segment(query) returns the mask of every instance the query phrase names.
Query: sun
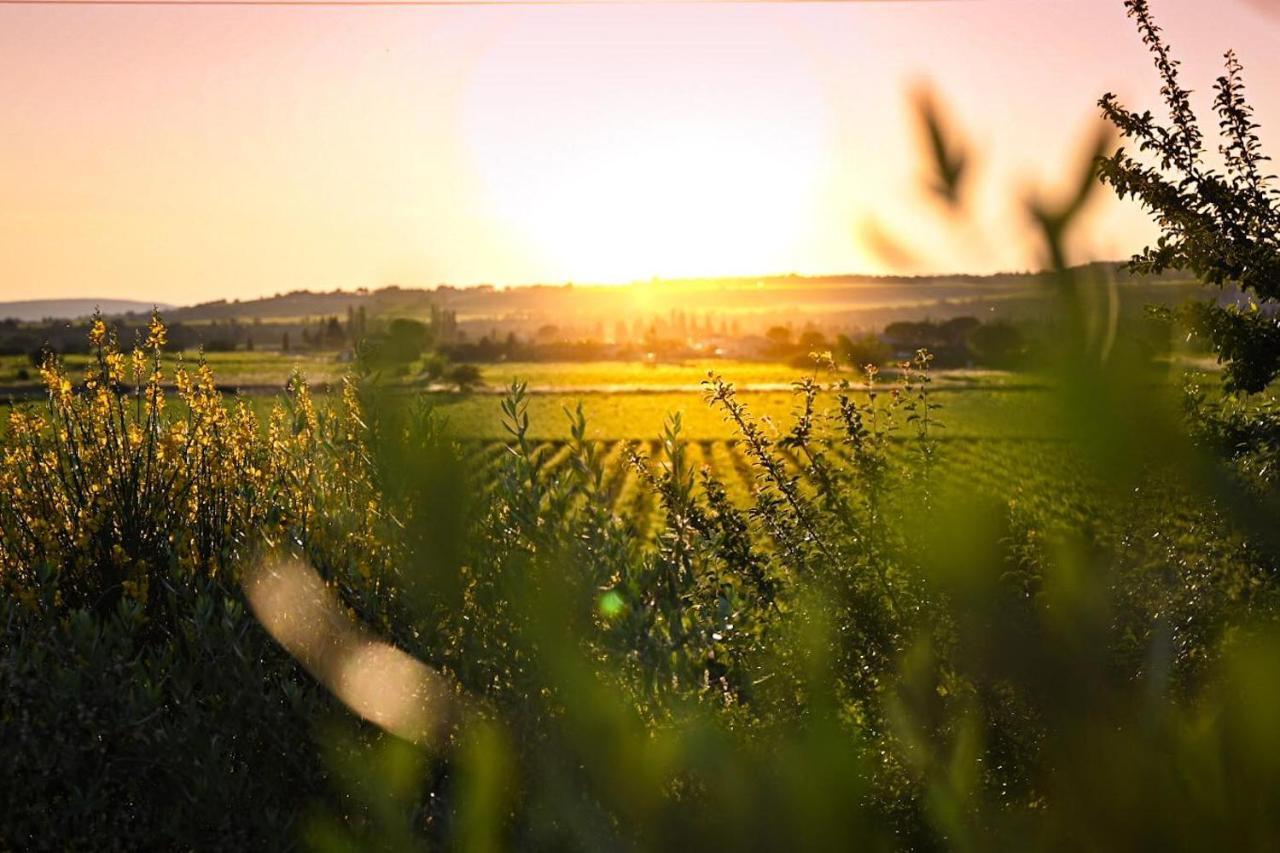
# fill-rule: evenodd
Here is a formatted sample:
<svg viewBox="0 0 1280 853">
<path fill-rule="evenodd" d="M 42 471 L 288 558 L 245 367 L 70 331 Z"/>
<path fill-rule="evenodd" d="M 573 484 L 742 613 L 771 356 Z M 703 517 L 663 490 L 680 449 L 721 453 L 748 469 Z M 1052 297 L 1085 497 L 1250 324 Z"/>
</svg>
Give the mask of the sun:
<svg viewBox="0 0 1280 853">
<path fill-rule="evenodd" d="M 796 267 L 800 245 L 815 225 L 825 162 L 825 109 L 822 92 L 798 47 L 790 55 L 771 44 L 749 44 L 711 50 L 691 38 L 676 44 L 656 40 L 641 29 L 611 28 L 607 34 L 579 33 L 580 38 L 567 44 L 562 37 L 494 45 L 475 70 L 466 103 L 469 151 L 483 184 L 484 206 L 499 223 L 566 278 L 617 282 L 655 276 L 703 276 L 787 270 Z"/>
</svg>

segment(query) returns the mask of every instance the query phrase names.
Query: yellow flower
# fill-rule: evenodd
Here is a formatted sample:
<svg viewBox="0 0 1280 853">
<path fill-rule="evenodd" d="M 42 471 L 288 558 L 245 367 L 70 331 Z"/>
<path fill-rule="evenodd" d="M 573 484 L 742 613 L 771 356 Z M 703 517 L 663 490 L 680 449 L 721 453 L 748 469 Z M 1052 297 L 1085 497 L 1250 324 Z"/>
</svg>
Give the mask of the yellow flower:
<svg viewBox="0 0 1280 853">
<path fill-rule="evenodd" d="M 141 385 L 147 372 L 146 357 L 144 352 L 141 348 L 135 347 L 132 352 L 131 357 L 131 365 L 135 383 Z"/>
<path fill-rule="evenodd" d="M 160 317 L 159 312 L 153 312 L 151 318 L 148 331 L 148 336 L 146 340 L 146 348 L 154 350 L 158 350 L 167 344 L 167 330 Z"/>
<path fill-rule="evenodd" d="M 106 354 L 105 358 L 107 366 L 107 373 L 109 381 L 113 383 L 119 383 L 124 380 L 126 372 L 126 361 L 125 357 L 121 352 L 113 351 Z"/>
<path fill-rule="evenodd" d="M 101 317 L 95 317 L 92 323 L 89 334 L 89 342 L 92 347 L 97 348 L 101 348 L 107 340 L 107 325 Z"/>
</svg>

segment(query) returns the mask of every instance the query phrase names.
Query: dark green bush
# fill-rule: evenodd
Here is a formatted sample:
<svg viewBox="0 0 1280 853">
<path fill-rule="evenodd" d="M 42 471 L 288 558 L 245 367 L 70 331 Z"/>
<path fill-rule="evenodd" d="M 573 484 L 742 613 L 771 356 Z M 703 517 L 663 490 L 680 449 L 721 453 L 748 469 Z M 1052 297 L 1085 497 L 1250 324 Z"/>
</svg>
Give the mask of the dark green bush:
<svg viewBox="0 0 1280 853">
<path fill-rule="evenodd" d="M 87 610 L 63 610 L 46 600 L 33 607 L 9 598 L 0 601 L 0 749 L 5 759 L 0 779 L 0 848 L 17 850 L 286 849 L 295 845 L 299 820 L 310 802 L 325 795 L 327 774 L 312 729 L 332 703 L 269 638 L 234 594 L 208 582 L 169 586 L 170 609 L 183 615 L 170 631 L 157 635 L 136 602 L 123 598 L 115 612 L 104 617 Z"/>
</svg>

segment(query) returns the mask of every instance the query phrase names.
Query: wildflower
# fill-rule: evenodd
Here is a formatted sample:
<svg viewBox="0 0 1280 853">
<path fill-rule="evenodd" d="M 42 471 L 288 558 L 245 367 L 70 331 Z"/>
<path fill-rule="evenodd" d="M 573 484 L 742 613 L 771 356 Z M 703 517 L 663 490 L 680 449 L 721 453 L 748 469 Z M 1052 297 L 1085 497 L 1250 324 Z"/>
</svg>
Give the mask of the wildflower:
<svg viewBox="0 0 1280 853">
<path fill-rule="evenodd" d="M 107 327 L 105 322 L 100 316 L 95 315 L 90 328 L 89 337 L 90 346 L 97 349 L 101 349 L 107 341 Z"/>
<path fill-rule="evenodd" d="M 105 359 L 106 363 L 108 380 L 114 384 L 122 383 L 126 374 L 126 360 L 124 355 L 117 351 L 113 351 L 106 354 Z"/>
<path fill-rule="evenodd" d="M 167 344 L 167 330 L 157 311 L 153 311 L 149 325 L 145 347 L 153 351 L 158 351 Z"/>
<path fill-rule="evenodd" d="M 146 356 L 143 350 L 136 346 L 132 351 L 130 361 L 135 384 L 140 385 L 142 384 L 147 371 Z"/>
<path fill-rule="evenodd" d="M 70 397 L 72 389 L 70 381 L 66 377 L 57 361 L 51 357 L 46 359 L 40 369 L 42 381 L 52 398 L 56 401 L 61 401 Z"/>
</svg>

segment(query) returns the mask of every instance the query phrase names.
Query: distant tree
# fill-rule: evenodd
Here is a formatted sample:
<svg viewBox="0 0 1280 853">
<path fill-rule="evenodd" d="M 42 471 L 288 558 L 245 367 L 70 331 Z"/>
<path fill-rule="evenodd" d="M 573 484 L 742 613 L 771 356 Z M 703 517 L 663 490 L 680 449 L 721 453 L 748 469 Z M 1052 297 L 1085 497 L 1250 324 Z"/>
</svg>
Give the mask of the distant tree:
<svg viewBox="0 0 1280 853">
<path fill-rule="evenodd" d="M 290 344 L 290 336 L 288 332 L 284 332 L 282 335 L 281 344 L 281 348 L 282 352 L 289 352 L 291 347 Z"/>
<path fill-rule="evenodd" d="M 802 333 L 798 343 L 802 351 L 806 353 L 824 350 L 827 346 L 827 342 L 825 337 L 821 332 L 814 330 L 810 330 Z"/>
<path fill-rule="evenodd" d="M 429 341 L 429 331 L 427 325 L 419 321 L 403 318 L 391 320 L 384 333 L 365 336 L 358 344 L 356 349 L 359 360 L 367 368 L 407 369 L 408 365 L 420 358 Z"/>
<path fill-rule="evenodd" d="M 887 325 L 884 330 L 884 337 L 890 344 L 909 351 L 913 351 L 920 348 L 936 348 L 939 337 L 939 331 L 936 325 L 928 321 L 897 321 Z"/>
<path fill-rule="evenodd" d="M 892 357 L 892 349 L 878 337 L 872 334 L 867 334 L 852 340 L 846 335 L 838 336 L 836 345 L 838 357 L 850 364 L 857 370 L 867 365 L 881 365 Z"/>
<path fill-rule="evenodd" d="M 246 336 L 246 340 L 245 345 L 246 351 L 250 352 L 254 351 L 255 347 L 254 339 L 251 334 Z"/>
<path fill-rule="evenodd" d="M 446 380 L 460 391 L 466 392 L 482 382 L 482 374 L 480 368 L 473 364 L 456 364 L 448 368 L 445 374 Z"/>
<path fill-rule="evenodd" d="M 792 336 L 791 330 L 783 326 L 773 326 L 768 329 L 765 335 L 766 339 L 776 347 L 790 347 Z"/>
<path fill-rule="evenodd" d="M 990 367 L 1009 368 L 1016 367 L 1024 361 L 1027 351 L 1027 345 L 1025 337 L 1019 329 L 1011 324 L 1003 321 L 998 321 L 986 324 L 979 324 L 970 331 L 967 340 L 969 351 L 977 363 Z"/>
<path fill-rule="evenodd" d="M 407 363 L 419 358 L 428 342 L 428 327 L 423 323 L 412 319 L 398 318 L 391 321 L 388 327 L 384 355 L 390 360 L 397 363 Z"/>
<path fill-rule="evenodd" d="M 427 355 L 424 361 L 421 376 L 429 382 L 434 382 L 440 380 L 445 374 L 449 366 L 449 361 L 443 354 L 437 353 L 432 353 Z"/>
<path fill-rule="evenodd" d="M 943 323 L 938 329 L 939 336 L 949 344 L 964 344 L 970 333 L 982 325 L 981 321 L 972 316 L 963 316 L 950 319 Z"/>
<path fill-rule="evenodd" d="M 1187 270 L 1206 283 L 1220 287 L 1236 284 L 1250 300 L 1248 308 L 1222 307 L 1215 303 L 1194 303 L 1181 313 L 1182 319 L 1213 345 L 1223 365 L 1227 389 L 1255 394 L 1267 387 L 1280 371 L 1280 329 L 1274 316 L 1280 304 L 1280 211 L 1271 177 L 1262 171 L 1268 159 L 1262 152 L 1252 108 L 1245 100 L 1242 66 L 1233 51 L 1225 53 L 1225 73 L 1213 84 L 1225 173 L 1206 166 L 1204 136 L 1191 105 L 1191 93 L 1179 80 L 1179 62 L 1173 59 L 1145 0 L 1124 0 L 1129 16 L 1134 19 L 1162 80 L 1161 94 L 1169 113 L 1168 125 L 1159 124 L 1149 112 L 1131 113 L 1109 92 L 1098 102 L 1105 117 L 1146 156 L 1140 161 L 1123 148 L 1099 161 L 1099 177 L 1122 198 L 1133 197 L 1152 215 L 1162 231 L 1157 243 L 1132 259 L 1128 267 L 1137 274 L 1158 274 L 1169 269 Z"/>
<path fill-rule="evenodd" d="M 347 342 L 347 336 L 337 316 L 331 316 L 325 325 L 323 335 L 323 345 L 328 348 L 335 349 L 342 347 Z"/>
</svg>

